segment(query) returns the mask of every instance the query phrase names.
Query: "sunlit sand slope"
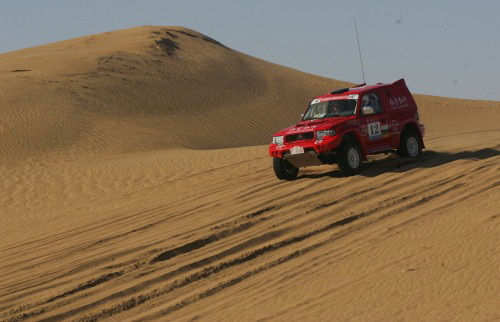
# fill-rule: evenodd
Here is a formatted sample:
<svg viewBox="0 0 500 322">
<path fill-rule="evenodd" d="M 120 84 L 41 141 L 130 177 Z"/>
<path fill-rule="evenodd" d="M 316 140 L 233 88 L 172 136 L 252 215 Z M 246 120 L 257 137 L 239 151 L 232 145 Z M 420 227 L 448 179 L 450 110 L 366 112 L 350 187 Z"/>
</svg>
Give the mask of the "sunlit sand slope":
<svg viewBox="0 0 500 322">
<path fill-rule="evenodd" d="M 370 157 L 361 174 L 343 179 L 334 165 L 302 169 L 297 181 L 285 182 L 275 179 L 265 145 L 274 131 L 296 121 L 311 97 L 348 84 L 307 74 L 241 54 L 196 31 L 178 27 L 142 27 L 70 40 L 0 55 L 0 320 L 116 320 L 318 320 L 493 320 L 499 318 L 500 286 L 500 103 L 416 95 L 423 121 L 427 126 L 426 150 L 420 162 L 404 161 L 401 167 L 393 156 Z"/>
<path fill-rule="evenodd" d="M 0 55 L 0 94 L 2 143 L 0 152 L 3 161 L 17 160 L 35 156 L 35 152 L 45 156 L 47 152 L 66 150 L 94 155 L 148 150 L 172 147 L 185 147 L 199 149 L 207 149 L 264 144 L 272 132 L 287 124 L 286 120 L 297 119 L 312 96 L 347 83 L 315 76 L 266 62 L 243 54 L 228 48 L 209 37 L 188 29 L 173 27 L 141 27 L 75 39 Z"/>
</svg>

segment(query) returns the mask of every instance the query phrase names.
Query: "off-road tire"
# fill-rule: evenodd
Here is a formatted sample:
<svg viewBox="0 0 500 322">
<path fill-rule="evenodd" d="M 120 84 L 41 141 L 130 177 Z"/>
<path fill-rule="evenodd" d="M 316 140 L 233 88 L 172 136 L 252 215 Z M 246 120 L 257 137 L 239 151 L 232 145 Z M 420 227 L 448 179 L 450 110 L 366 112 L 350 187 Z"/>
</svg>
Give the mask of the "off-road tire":
<svg viewBox="0 0 500 322">
<path fill-rule="evenodd" d="M 273 158 L 273 167 L 276 177 L 281 180 L 292 180 L 296 179 L 299 171 L 299 169 L 294 166 L 284 158 Z"/>
<path fill-rule="evenodd" d="M 415 159 L 419 159 L 422 154 L 422 145 L 420 135 L 414 130 L 406 130 L 401 134 L 400 144 L 398 150 L 398 155 L 401 157 Z"/>
<path fill-rule="evenodd" d="M 337 156 L 337 161 L 340 173 L 344 176 L 351 176 L 356 174 L 360 172 L 362 168 L 363 164 L 363 159 L 362 155 L 361 150 L 358 143 L 350 139 L 345 139 L 339 148 Z"/>
</svg>

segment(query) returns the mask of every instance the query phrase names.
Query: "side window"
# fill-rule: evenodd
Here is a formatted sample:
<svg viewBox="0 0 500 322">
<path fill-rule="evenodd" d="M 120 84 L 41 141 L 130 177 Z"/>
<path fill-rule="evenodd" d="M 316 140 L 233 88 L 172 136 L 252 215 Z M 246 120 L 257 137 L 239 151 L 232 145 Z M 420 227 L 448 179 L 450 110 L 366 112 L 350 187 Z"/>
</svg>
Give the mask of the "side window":
<svg viewBox="0 0 500 322">
<path fill-rule="evenodd" d="M 383 112 L 383 110 L 381 106 L 380 101 L 376 93 L 370 93 L 365 95 L 364 95 L 362 99 L 362 104 L 361 108 L 363 109 L 364 106 L 370 106 L 372 107 L 375 114 Z"/>
</svg>

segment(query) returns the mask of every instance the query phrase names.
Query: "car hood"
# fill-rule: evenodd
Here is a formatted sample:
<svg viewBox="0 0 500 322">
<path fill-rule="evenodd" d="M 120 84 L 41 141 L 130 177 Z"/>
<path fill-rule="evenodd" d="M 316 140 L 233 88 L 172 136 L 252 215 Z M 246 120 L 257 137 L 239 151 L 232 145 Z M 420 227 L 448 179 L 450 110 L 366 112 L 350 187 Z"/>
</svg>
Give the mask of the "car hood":
<svg viewBox="0 0 500 322">
<path fill-rule="evenodd" d="M 330 129 L 334 126 L 341 124 L 350 119 L 349 117 L 333 117 L 335 118 L 322 119 L 306 121 L 302 121 L 293 126 L 287 128 L 280 131 L 275 134 L 275 136 L 287 135 L 292 134 L 302 133 L 321 130 L 326 130 Z"/>
</svg>

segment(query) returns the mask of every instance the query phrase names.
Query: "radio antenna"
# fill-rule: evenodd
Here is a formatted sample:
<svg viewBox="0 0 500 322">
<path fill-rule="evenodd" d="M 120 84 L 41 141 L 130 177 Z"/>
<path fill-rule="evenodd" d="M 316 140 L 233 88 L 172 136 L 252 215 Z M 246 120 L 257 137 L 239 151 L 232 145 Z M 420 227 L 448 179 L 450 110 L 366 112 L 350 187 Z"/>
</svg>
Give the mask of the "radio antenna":
<svg viewBox="0 0 500 322">
<path fill-rule="evenodd" d="M 363 78 L 363 82 L 366 83 L 365 78 L 363 64 L 361 52 L 359 38 L 358 31 L 357 27 L 356 18 L 354 18 L 356 34 L 357 38 L 358 49 L 359 55 L 361 66 L 362 74 Z"/>
</svg>

